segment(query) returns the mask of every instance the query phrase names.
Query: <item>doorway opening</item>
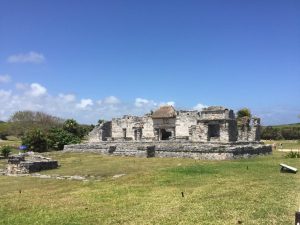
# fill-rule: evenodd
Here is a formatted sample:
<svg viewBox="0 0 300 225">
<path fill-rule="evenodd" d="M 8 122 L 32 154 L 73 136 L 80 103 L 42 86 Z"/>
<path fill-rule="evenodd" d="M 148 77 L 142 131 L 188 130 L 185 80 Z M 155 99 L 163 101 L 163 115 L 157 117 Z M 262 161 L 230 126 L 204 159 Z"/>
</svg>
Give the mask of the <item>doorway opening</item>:
<svg viewBox="0 0 300 225">
<path fill-rule="evenodd" d="M 208 140 L 216 140 L 220 138 L 220 125 L 218 124 L 209 124 L 208 127 Z"/>
<path fill-rule="evenodd" d="M 127 136 L 127 129 L 125 128 L 122 129 L 123 133 L 123 138 L 125 139 Z"/>
<path fill-rule="evenodd" d="M 170 138 L 171 136 L 172 138 L 172 132 L 168 131 L 165 129 L 161 129 L 161 140 L 169 140 Z"/>
</svg>

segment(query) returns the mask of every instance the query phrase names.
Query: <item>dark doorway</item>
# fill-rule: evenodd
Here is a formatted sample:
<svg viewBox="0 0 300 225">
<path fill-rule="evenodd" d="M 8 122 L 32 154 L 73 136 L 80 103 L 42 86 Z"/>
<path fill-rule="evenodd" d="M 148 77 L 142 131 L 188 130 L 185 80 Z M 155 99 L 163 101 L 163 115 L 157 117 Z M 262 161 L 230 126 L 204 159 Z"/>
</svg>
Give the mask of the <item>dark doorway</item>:
<svg viewBox="0 0 300 225">
<path fill-rule="evenodd" d="M 210 141 L 211 138 L 216 139 L 220 137 L 220 125 L 218 124 L 209 124 L 208 127 L 208 137 Z"/>
<path fill-rule="evenodd" d="M 161 129 L 161 140 L 169 140 L 172 135 L 172 133 L 168 131 L 165 130 L 167 129 Z"/>
<path fill-rule="evenodd" d="M 123 138 L 126 138 L 127 136 L 127 129 L 125 128 L 123 128 Z"/>
<path fill-rule="evenodd" d="M 134 130 L 134 140 L 137 140 L 138 139 L 137 130 Z"/>
<path fill-rule="evenodd" d="M 148 158 L 155 157 L 155 146 L 147 146 L 147 156 Z"/>
</svg>

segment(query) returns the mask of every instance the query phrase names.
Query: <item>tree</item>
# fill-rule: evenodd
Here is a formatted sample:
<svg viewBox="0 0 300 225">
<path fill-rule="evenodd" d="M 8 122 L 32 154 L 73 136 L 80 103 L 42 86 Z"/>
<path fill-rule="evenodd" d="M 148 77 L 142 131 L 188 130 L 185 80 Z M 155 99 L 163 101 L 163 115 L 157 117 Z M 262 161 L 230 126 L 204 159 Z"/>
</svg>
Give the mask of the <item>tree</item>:
<svg viewBox="0 0 300 225">
<path fill-rule="evenodd" d="M 99 125 L 105 122 L 105 120 L 101 119 L 98 120 L 98 125 Z"/>
<path fill-rule="evenodd" d="M 32 151 L 39 152 L 45 152 L 49 149 L 48 148 L 47 138 L 44 132 L 39 129 L 34 129 L 26 133 L 25 134 L 22 138 L 22 145 L 28 146 L 27 147 L 27 149 Z"/>
<path fill-rule="evenodd" d="M 63 129 L 73 134 L 77 134 L 78 132 L 79 125 L 76 120 L 72 119 L 69 119 L 65 121 L 63 125 Z"/>
<path fill-rule="evenodd" d="M 243 109 L 238 110 L 237 114 L 237 118 L 240 118 L 247 117 L 251 118 L 251 113 L 250 109 L 246 108 L 241 108 Z"/>
<path fill-rule="evenodd" d="M 64 120 L 58 117 L 53 116 L 45 113 L 44 112 L 24 111 L 18 111 L 13 114 L 10 118 L 8 122 L 10 123 L 10 132 L 16 136 L 21 136 L 25 134 L 25 132 L 31 129 L 39 129 L 45 132 L 46 132 L 53 127 L 60 126 L 62 126 Z"/>
<path fill-rule="evenodd" d="M 271 126 L 267 126 L 262 129 L 261 138 L 265 140 L 278 140 L 283 139 L 281 132 L 282 131 L 278 128 L 273 127 Z"/>
<path fill-rule="evenodd" d="M 63 129 L 68 132 L 80 138 L 81 139 L 86 135 L 87 131 L 84 127 L 84 126 L 79 125 L 76 120 L 72 119 L 69 119 L 65 121 L 63 125 Z"/>
<path fill-rule="evenodd" d="M 10 126 L 11 128 L 10 123 L 2 122 L 0 124 L 0 139 L 5 140 L 7 139 L 5 138 L 11 134 L 10 128 Z"/>
<path fill-rule="evenodd" d="M 71 144 L 77 144 L 81 142 L 81 139 L 73 134 L 61 128 L 54 128 L 50 130 L 48 134 L 48 142 L 49 148 L 56 150 L 63 150 L 64 146 L 64 145 Z"/>
</svg>

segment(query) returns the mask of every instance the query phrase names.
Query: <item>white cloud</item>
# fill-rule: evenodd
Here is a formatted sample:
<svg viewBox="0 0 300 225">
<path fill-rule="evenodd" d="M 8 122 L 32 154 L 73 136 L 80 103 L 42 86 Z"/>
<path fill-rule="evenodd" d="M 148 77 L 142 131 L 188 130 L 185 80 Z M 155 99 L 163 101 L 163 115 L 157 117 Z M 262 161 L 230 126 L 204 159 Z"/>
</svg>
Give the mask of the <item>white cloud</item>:
<svg viewBox="0 0 300 225">
<path fill-rule="evenodd" d="M 9 56 L 7 59 L 7 62 L 12 63 L 34 63 L 38 64 L 39 63 L 43 63 L 45 60 L 45 58 L 43 54 L 32 51 L 31 51 L 27 53 L 21 53 Z"/>
<path fill-rule="evenodd" d="M 113 105 L 121 103 L 120 102 L 120 101 L 117 97 L 113 96 L 110 96 L 106 98 L 102 101 L 99 103 L 109 104 Z"/>
<path fill-rule="evenodd" d="M 175 106 L 175 102 L 174 101 L 170 101 L 166 103 L 166 105 L 173 106 Z"/>
<path fill-rule="evenodd" d="M 94 103 L 93 102 L 91 99 L 81 99 L 80 103 L 79 103 L 75 106 L 78 106 L 76 107 L 82 109 L 86 109 L 90 106 L 93 106 Z"/>
<path fill-rule="evenodd" d="M 167 102 L 162 102 L 158 105 L 162 106 L 169 105 L 169 106 L 173 106 L 174 107 L 175 106 L 175 102 L 173 101 L 169 101 Z"/>
<path fill-rule="evenodd" d="M 131 102 L 123 102 L 114 96 L 105 97 L 96 101 L 90 98 L 78 99 L 74 94 L 66 93 L 62 93 L 55 95 L 51 95 L 44 86 L 38 83 L 27 84 L 21 83 L 17 83 L 14 89 L 10 90 L 0 89 L 0 120 L 6 120 L 15 112 L 21 110 L 43 111 L 52 115 L 64 118 L 73 118 L 82 123 L 95 123 L 100 119 L 104 119 L 109 120 L 114 117 L 120 117 L 124 115 L 143 115 L 155 109 L 161 105 L 175 105 L 174 101 L 159 102 L 149 99 L 138 97 Z M 292 108 L 280 107 L 262 110 L 253 109 L 253 113 L 262 118 L 262 123 L 265 125 L 271 124 L 290 123 L 300 121 L 297 117 L 300 111 L 299 106 Z M 196 110 L 200 110 L 208 106 L 199 102 L 193 109 Z"/>
<path fill-rule="evenodd" d="M 197 105 L 193 107 L 193 110 L 198 110 L 199 111 L 203 109 L 203 108 L 207 108 L 208 106 L 201 103 L 198 103 Z"/>
<path fill-rule="evenodd" d="M 143 115 L 150 112 L 152 110 L 154 110 L 162 104 L 175 105 L 174 101 L 158 102 L 153 100 L 137 97 L 133 102 L 122 102 L 117 97 L 113 96 L 104 97 L 97 102 L 98 104 L 91 98 L 78 99 L 74 94 L 66 93 L 62 93 L 55 95 L 51 95 L 43 85 L 36 83 L 29 84 L 17 83 L 15 89 L 10 90 L 0 89 L 0 120 L 7 120 L 15 111 L 26 110 L 41 111 L 64 118 L 73 118 L 82 123 L 95 123 L 100 119 L 104 119 L 109 120 L 114 117 L 120 117 L 124 115 Z M 298 115 L 300 111 L 299 105 L 293 108 L 281 107 L 273 107 L 263 110 L 253 109 L 253 113 L 262 118 L 263 125 L 270 124 L 290 123 L 299 121 Z M 193 109 L 201 110 L 203 108 L 207 106 L 199 102 Z"/>
<path fill-rule="evenodd" d="M 4 75 L 0 75 L 0 84 L 3 83 L 7 83 L 11 82 L 11 77 L 9 75 L 5 74 Z"/>
<path fill-rule="evenodd" d="M 139 108 L 148 107 L 156 107 L 157 105 L 157 103 L 152 100 L 148 100 L 143 98 L 136 98 L 135 101 L 134 105 Z"/>
<path fill-rule="evenodd" d="M 28 95 L 35 97 L 37 97 L 45 95 L 47 93 L 47 89 L 41 85 L 37 83 L 32 83 L 30 86 L 29 90 L 27 92 Z"/>
<path fill-rule="evenodd" d="M 63 101 L 68 102 L 74 102 L 76 100 L 76 96 L 72 94 L 59 94 L 59 99 L 60 97 Z"/>
</svg>

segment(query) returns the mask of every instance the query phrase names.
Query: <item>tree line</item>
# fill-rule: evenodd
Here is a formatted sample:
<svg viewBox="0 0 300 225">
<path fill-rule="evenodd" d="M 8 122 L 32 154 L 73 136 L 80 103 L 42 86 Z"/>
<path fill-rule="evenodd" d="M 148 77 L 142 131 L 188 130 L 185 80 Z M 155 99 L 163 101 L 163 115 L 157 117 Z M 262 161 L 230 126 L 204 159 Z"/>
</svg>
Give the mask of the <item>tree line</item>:
<svg viewBox="0 0 300 225">
<path fill-rule="evenodd" d="M 94 127 L 93 125 L 80 125 L 77 121 L 73 119 L 69 119 L 65 120 L 61 118 L 50 115 L 42 112 L 26 111 L 20 111 L 15 113 L 11 116 L 7 122 L 1 121 L 0 124 L 0 139 L 6 140 L 8 136 L 13 136 L 21 139 L 23 146 L 28 150 L 39 152 L 44 152 L 50 150 L 63 150 L 64 145 L 71 144 L 76 144 L 81 142 L 82 140 Z"/>
<path fill-rule="evenodd" d="M 267 126 L 262 128 L 261 137 L 261 139 L 266 140 L 281 140 L 285 139 L 286 140 L 300 140 L 300 126 L 287 126 L 279 127 L 271 126 Z"/>
</svg>

